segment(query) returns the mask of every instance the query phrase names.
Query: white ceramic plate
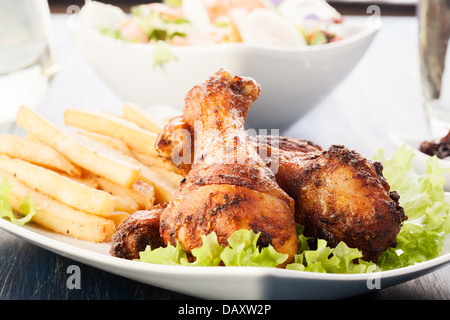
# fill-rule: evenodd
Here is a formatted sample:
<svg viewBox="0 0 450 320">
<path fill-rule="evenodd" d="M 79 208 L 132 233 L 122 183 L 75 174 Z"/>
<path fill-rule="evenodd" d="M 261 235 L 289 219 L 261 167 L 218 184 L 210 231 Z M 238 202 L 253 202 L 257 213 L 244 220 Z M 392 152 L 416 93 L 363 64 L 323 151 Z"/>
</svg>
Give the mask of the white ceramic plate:
<svg viewBox="0 0 450 320">
<path fill-rule="evenodd" d="M 189 267 L 156 265 L 117 258 L 109 255 L 110 243 L 104 243 L 98 244 L 79 240 L 45 230 L 35 225 L 20 227 L 15 225 L 4 219 L 0 219 L 0 228 L 53 252 L 87 265 L 144 283 L 200 298 L 213 299 L 338 299 L 366 293 L 378 288 L 382 289 L 417 277 L 432 271 L 450 262 L 450 237 L 447 237 L 443 252 L 439 257 L 416 265 L 390 271 L 386 271 L 370 274 L 326 274 L 270 268 L 244 267 Z"/>
<path fill-rule="evenodd" d="M 419 150 L 420 144 L 424 141 L 430 141 L 435 139 L 431 137 L 410 137 L 404 136 L 397 134 L 393 133 L 389 136 L 393 145 L 398 148 L 403 145 L 406 145 L 415 151 L 415 155 L 411 163 L 415 171 L 421 174 L 425 173 L 426 169 L 426 161 L 431 157 L 424 153 Z M 443 174 L 446 179 L 446 183 L 444 187 L 445 191 L 450 191 L 450 172 L 448 172 Z M 443 168 L 450 169 L 450 160 L 444 160 L 440 159 L 439 162 L 440 167 Z"/>
</svg>

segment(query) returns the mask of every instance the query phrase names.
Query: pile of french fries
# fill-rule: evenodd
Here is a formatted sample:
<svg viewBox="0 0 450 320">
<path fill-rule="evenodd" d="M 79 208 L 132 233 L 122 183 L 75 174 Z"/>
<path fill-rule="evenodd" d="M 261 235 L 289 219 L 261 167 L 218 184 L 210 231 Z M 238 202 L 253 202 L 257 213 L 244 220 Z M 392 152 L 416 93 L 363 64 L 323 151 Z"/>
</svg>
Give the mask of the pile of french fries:
<svg viewBox="0 0 450 320">
<path fill-rule="evenodd" d="M 169 201 L 178 187 L 182 177 L 176 173 L 171 163 L 159 157 L 154 146 L 156 137 L 163 125 L 160 120 L 149 114 L 147 110 L 125 102 L 121 116 L 105 112 L 96 112 L 80 109 L 67 109 L 64 114 L 64 121 L 68 127 L 60 128 L 49 122 L 35 111 L 26 107 L 21 107 L 18 111 L 16 121 L 18 125 L 26 130 L 28 136 L 22 137 L 6 134 L 0 135 L 0 177 L 5 176 L 13 185 L 10 196 L 11 207 L 20 214 L 21 200 L 28 195 L 38 209 L 32 220 L 38 224 L 53 231 L 87 241 L 100 242 L 109 241 L 120 223 L 135 211 L 149 209 L 156 204 Z"/>
</svg>

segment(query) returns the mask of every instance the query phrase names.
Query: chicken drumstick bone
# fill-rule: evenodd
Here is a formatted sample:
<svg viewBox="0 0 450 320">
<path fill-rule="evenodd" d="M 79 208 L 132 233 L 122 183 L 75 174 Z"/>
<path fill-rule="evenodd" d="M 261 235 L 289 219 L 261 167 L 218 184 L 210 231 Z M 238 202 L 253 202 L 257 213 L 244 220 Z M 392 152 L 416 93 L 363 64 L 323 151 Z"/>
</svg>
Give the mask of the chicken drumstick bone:
<svg viewBox="0 0 450 320">
<path fill-rule="evenodd" d="M 399 204 L 399 195 L 394 191 L 390 191 L 390 187 L 382 174 L 382 164 L 364 158 L 356 152 L 335 144 L 326 151 L 312 142 L 283 137 L 263 136 L 251 136 L 250 143 L 268 166 L 273 169 L 278 185 L 295 200 L 295 221 L 305 227 L 304 234 L 311 237 L 325 239 L 330 246 L 335 246 L 341 241 L 362 251 L 364 260 L 375 261 L 387 248 L 396 244 L 396 237 L 406 217 L 403 209 Z M 184 149 L 188 151 L 185 140 L 189 140 L 189 135 L 182 137 L 176 133 L 192 131 L 189 120 L 178 117 L 171 120 L 160 134 L 157 146 L 161 157 L 170 158 L 181 149 L 179 145 L 184 145 Z M 187 174 L 190 169 L 190 161 L 179 163 L 180 174 Z M 276 161 L 279 165 L 273 165 L 272 161 Z"/>
<path fill-rule="evenodd" d="M 194 233 L 205 234 L 212 230 L 219 234 L 223 245 L 233 230 L 243 226 L 261 232 L 264 243 L 272 243 L 278 251 L 288 249 L 283 244 L 288 243 L 293 253 L 292 228 L 287 208 L 288 197 L 280 191 L 278 185 L 295 200 L 295 221 L 305 226 L 304 235 L 325 239 L 332 246 L 343 240 L 348 246 L 362 249 L 364 260 L 374 261 L 390 246 L 394 246 L 396 237 L 406 216 L 399 202 L 399 198 L 383 177 L 381 164 L 373 162 L 342 146 L 331 146 L 327 151 L 308 141 L 281 137 L 259 136 L 247 138 L 243 130 L 243 123 L 250 105 L 260 91 L 257 85 L 239 78 L 232 80 L 228 74 L 224 73 L 210 80 L 204 87 L 195 87 L 188 96 L 186 109 L 183 116 L 173 118 L 165 127 L 158 137 L 157 148 L 162 157 L 170 159 L 177 164 L 180 173 L 188 176 L 176 198 L 192 197 L 188 190 L 207 185 L 204 189 L 191 192 L 202 197 L 187 199 L 181 207 L 176 199 L 162 221 L 166 242 L 174 243 L 175 239 L 189 239 L 183 243 L 191 249 L 200 244 Z M 136 256 L 149 240 L 154 244 L 159 244 L 158 236 L 159 220 L 153 217 L 164 212 L 161 208 L 152 212 L 146 220 L 139 214 L 140 227 L 136 229 L 136 220 L 120 226 L 113 242 L 114 254 L 123 257 Z M 265 162 L 274 172 L 278 186 L 273 180 L 273 175 L 262 166 L 261 161 Z M 226 142 L 239 140 L 239 148 L 235 149 L 235 142 L 226 146 Z M 274 237 L 277 231 L 281 234 L 280 240 Z M 191 142 L 196 137 L 194 152 Z M 270 163 L 274 159 L 279 163 L 275 166 Z M 276 205 L 277 201 L 283 203 L 279 209 Z M 247 187 L 244 192 L 235 189 Z M 196 208 L 194 204 L 197 200 L 201 200 Z M 202 213 L 190 215 L 197 210 Z M 283 213 L 277 220 L 280 209 Z M 226 154 L 228 149 L 234 152 Z M 265 199 L 261 203 L 256 199 Z M 257 153 L 251 152 L 252 147 Z"/>
<path fill-rule="evenodd" d="M 294 201 L 278 185 L 273 174 L 267 167 L 248 141 L 248 136 L 244 128 L 244 122 L 251 104 L 258 97 L 260 90 L 259 85 L 250 78 L 232 77 L 228 71 L 220 70 L 203 85 L 194 87 L 187 95 L 184 113 L 184 118 L 190 123 L 194 133 L 194 161 L 187 175 L 173 198 L 162 212 L 160 220 L 160 233 L 165 243 L 175 245 L 177 240 L 187 252 L 202 245 L 201 236 L 215 231 L 220 245 L 227 246 L 227 240 L 233 232 L 242 229 L 248 229 L 260 234 L 259 244 L 263 246 L 272 245 L 278 252 L 287 254 L 288 258 L 285 263 L 291 262 L 297 252 L 297 238 L 294 219 Z"/>
</svg>

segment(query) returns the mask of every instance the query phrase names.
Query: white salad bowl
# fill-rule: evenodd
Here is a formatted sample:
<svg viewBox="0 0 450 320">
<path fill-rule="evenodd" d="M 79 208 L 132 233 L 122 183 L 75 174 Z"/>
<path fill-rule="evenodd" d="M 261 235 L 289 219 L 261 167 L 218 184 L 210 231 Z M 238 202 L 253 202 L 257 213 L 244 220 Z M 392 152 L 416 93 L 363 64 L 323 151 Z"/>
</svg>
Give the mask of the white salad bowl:
<svg viewBox="0 0 450 320">
<path fill-rule="evenodd" d="M 248 114 L 247 127 L 258 129 L 285 129 L 310 110 L 349 74 L 364 54 L 380 27 L 379 23 L 365 23 L 351 24 L 344 21 L 341 31 L 342 40 L 327 44 L 305 47 L 268 47 L 237 43 L 226 43 L 211 45 L 181 46 L 171 46 L 170 50 L 177 57 L 159 65 L 153 66 L 153 55 L 156 45 L 145 43 L 131 43 L 105 36 L 91 27 L 82 25 L 77 14 L 69 18 L 67 25 L 74 43 L 85 60 L 108 87 L 117 94 L 120 99 L 149 107 L 156 104 L 167 105 L 179 111 L 183 108 L 185 95 L 194 86 L 202 83 L 220 68 L 228 69 L 232 74 L 253 77 L 261 86 L 261 94 Z"/>
</svg>

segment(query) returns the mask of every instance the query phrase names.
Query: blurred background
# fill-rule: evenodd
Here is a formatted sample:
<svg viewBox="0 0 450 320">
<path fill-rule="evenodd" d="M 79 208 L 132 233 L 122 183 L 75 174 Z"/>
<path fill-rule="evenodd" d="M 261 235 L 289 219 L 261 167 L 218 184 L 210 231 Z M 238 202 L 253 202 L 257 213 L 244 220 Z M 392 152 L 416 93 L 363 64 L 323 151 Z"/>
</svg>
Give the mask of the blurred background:
<svg viewBox="0 0 450 320">
<path fill-rule="evenodd" d="M 379 31 L 369 49 L 352 71 L 335 89 L 328 91 L 322 86 L 317 86 L 319 92 L 325 96 L 313 109 L 301 118 L 291 117 L 295 123 L 281 134 L 291 137 L 310 140 L 326 148 L 332 144 L 342 144 L 370 159 L 379 147 L 389 153 L 396 148 L 390 138 L 390 133 L 400 133 L 406 136 L 427 137 L 428 129 L 421 94 L 419 43 L 419 21 L 416 10 L 418 0 L 331 0 L 327 2 L 344 16 L 350 16 L 349 22 L 364 23 L 372 13 L 367 11 L 373 4 L 380 8 L 383 27 Z M 181 297 L 174 293 L 139 283 L 83 265 L 83 279 L 90 281 L 89 290 L 68 290 L 66 286 L 66 274 L 59 271 L 75 262 L 41 249 L 0 230 L 0 277 L 6 283 L 0 290 L 0 299 L 56 299 L 139 299 L 175 299 Z M 42 88 L 42 97 L 36 105 L 38 111 L 49 121 L 58 125 L 63 125 L 63 113 L 66 108 L 79 108 L 120 113 L 124 101 L 109 88 L 99 74 L 83 59 L 68 30 L 67 23 L 71 15 L 84 5 L 85 0 L 48 0 L 52 16 L 49 23 L 55 45 L 58 70 L 51 76 L 51 84 Z M 446 267 L 423 278 L 370 294 L 372 298 L 396 299 L 448 299 L 450 295 L 448 283 L 450 268 Z M 101 65 L 105 62 L 113 61 L 114 65 L 126 66 L 116 73 L 118 79 L 124 78 L 123 73 L 128 71 L 125 62 L 135 63 L 133 59 L 115 60 L 112 51 L 102 55 L 98 43 L 86 42 L 85 48 L 94 54 L 98 53 L 94 65 Z M 355 61 L 350 50 L 343 53 L 341 60 L 332 51 L 327 57 L 332 63 L 319 65 L 325 69 L 343 65 L 344 60 Z M 109 0 L 104 2 L 118 6 L 128 14 L 132 6 L 157 1 Z M 0 124 L 0 131 L 20 135 L 26 134 L 13 122 L 13 117 Z M 8 91 L 20 97 L 26 96 L 25 89 L 36 87 L 19 82 L 15 90 L 2 90 L 0 82 L 0 99 Z M 301 73 L 309 83 L 311 77 L 326 79 L 320 72 L 313 71 L 309 74 Z M 289 86 L 298 91 L 303 87 L 286 76 L 279 78 L 291 81 Z M 127 91 L 135 93 L 137 84 L 145 82 L 131 78 L 132 89 Z M 137 65 L 139 72 L 151 67 L 150 63 Z M 4 105 L 0 102 L 0 117 L 6 113 Z M 107 63 L 103 70 L 113 69 Z M 272 107 L 278 113 L 290 114 Z M 431 17 L 428 21 L 437 22 L 436 17 Z M 10 39 L 18 38 L 7 33 Z"/>
<path fill-rule="evenodd" d="M 387 134 L 392 131 L 410 131 L 408 123 L 396 120 L 403 117 L 402 108 L 390 108 L 386 106 L 403 105 L 410 110 L 414 107 L 418 109 L 417 118 L 423 121 L 422 107 L 420 101 L 418 50 L 418 30 L 416 10 L 418 0 L 387 0 L 383 1 L 365 0 L 329 0 L 328 3 L 344 16 L 350 16 L 348 21 L 357 23 L 367 18 L 371 13 L 367 11 L 370 5 L 379 6 L 384 27 L 378 34 L 368 53 L 349 78 L 345 81 L 314 110 L 305 118 L 300 119 L 292 129 L 284 133 L 317 141 L 325 145 L 339 141 L 354 148 L 371 154 L 375 145 L 386 144 Z M 40 105 L 41 110 L 53 110 L 47 115 L 51 121 L 59 122 L 64 108 L 68 105 L 111 110 L 120 110 L 120 100 L 105 84 L 94 70 L 81 57 L 79 48 L 74 44 L 66 26 L 66 22 L 70 14 L 77 13 L 84 4 L 86 0 L 48 0 L 52 15 L 51 24 L 60 70 L 54 77 L 48 93 Z M 110 0 L 105 2 L 118 6 L 127 14 L 134 5 L 160 1 L 118 0 Z M 362 143 L 357 134 L 349 134 L 349 130 L 359 132 L 372 128 L 377 134 L 372 135 L 377 138 L 373 145 Z M 352 123 L 351 128 L 344 126 L 331 130 L 338 122 Z M 386 70 L 396 70 L 390 77 L 386 77 Z M 380 105 L 385 105 L 388 109 L 383 112 L 379 112 Z M 356 118 L 353 122 L 347 119 L 350 114 Z M 344 60 L 353 60 L 348 53 Z M 407 80 L 410 85 L 399 85 Z M 98 59 L 97 64 L 104 61 L 106 59 Z M 367 118 L 365 112 L 369 112 L 371 116 Z M 324 93 L 331 93 L 322 87 Z M 11 131 L 9 124 L 5 130 Z M 375 96 L 383 101 L 376 101 Z M 280 0 L 272 0 L 275 4 Z"/>
<path fill-rule="evenodd" d="M 337 9 L 337 10 L 345 15 L 364 15 L 368 5 L 376 4 L 380 7 L 384 15 L 415 15 L 417 0 L 383 0 L 379 1 L 367 0 L 329 0 L 328 3 Z M 85 1 L 83 0 L 49 0 L 50 8 L 53 13 L 65 13 L 70 5 L 77 5 L 81 7 Z M 158 1 L 132 1 L 110 0 L 108 3 L 120 6 L 124 11 L 129 12 L 130 7 L 134 5 L 139 4 L 155 2 L 160 2 Z"/>
</svg>

